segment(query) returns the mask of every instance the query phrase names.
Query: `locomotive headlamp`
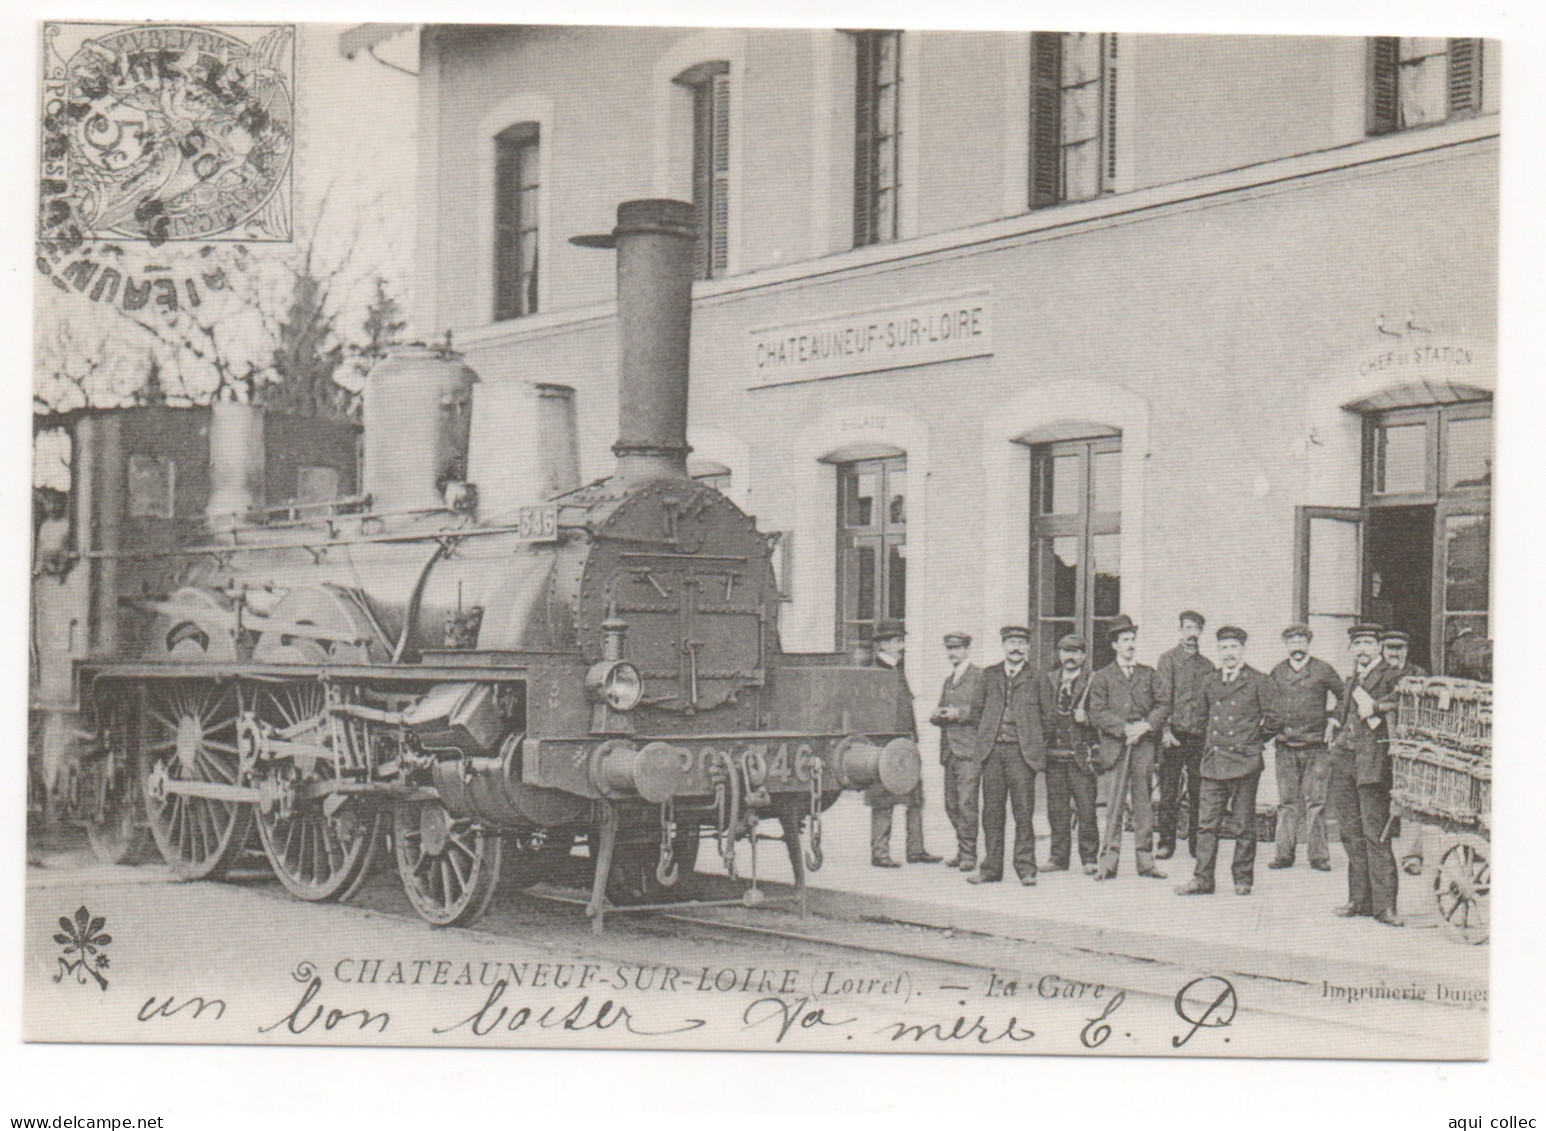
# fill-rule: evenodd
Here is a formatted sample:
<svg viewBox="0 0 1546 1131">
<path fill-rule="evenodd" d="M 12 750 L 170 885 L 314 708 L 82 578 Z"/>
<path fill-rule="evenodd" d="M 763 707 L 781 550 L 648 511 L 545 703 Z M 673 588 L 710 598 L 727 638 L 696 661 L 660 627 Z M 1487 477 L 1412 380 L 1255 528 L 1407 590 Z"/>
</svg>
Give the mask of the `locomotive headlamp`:
<svg viewBox="0 0 1546 1131">
<path fill-rule="evenodd" d="M 603 703 L 612 710 L 620 712 L 629 712 L 638 705 L 643 695 L 643 682 L 641 674 L 631 663 L 619 660 L 604 660 L 592 665 L 586 675 L 586 691 L 594 702 Z"/>
</svg>

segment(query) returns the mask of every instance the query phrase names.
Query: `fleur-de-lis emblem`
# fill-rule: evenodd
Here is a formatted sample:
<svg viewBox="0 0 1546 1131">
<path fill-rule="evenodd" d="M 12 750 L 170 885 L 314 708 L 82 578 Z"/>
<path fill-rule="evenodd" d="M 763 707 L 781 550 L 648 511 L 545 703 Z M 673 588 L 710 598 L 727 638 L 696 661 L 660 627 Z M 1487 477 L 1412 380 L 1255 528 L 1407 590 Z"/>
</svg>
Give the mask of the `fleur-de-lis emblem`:
<svg viewBox="0 0 1546 1131">
<path fill-rule="evenodd" d="M 83 904 L 75 911 L 74 918 L 62 917 L 58 920 L 61 930 L 53 936 L 53 941 L 64 947 L 63 955 L 57 958 L 58 969 L 53 979 L 57 984 L 72 973 L 80 984 L 85 985 L 88 977 L 93 978 L 104 992 L 108 988 L 108 982 L 101 972 L 109 967 L 110 961 L 105 949 L 112 941 L 112 936 L 103 932 L 106 922 L 105 917 L 93 917 Z M 68 958 L 71 954 L 78 955 L 73 961 Z"/>
</svg>

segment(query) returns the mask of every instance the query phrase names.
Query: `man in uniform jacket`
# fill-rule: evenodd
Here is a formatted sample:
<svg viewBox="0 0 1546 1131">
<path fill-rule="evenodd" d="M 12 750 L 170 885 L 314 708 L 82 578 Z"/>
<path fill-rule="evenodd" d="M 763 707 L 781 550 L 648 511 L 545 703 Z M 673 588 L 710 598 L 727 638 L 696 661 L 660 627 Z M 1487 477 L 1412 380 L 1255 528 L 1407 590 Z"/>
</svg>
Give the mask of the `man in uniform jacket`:
<svg viewBox="0 0 1546 1131">
<path fill-rule="evenodd" d="M 1256 793 L 1262 771 L 1264 742 L 1278 728 L 1272 716 L 1272 691 L 1269 679 L 1243 661 L 1247 634 L 1239 627 L 1223 626 L 1215 633 L 1221 666 L 1204 687 L 1207 727 L 1201 770 L 1202 780 L 1198 850 L 1193 879 L 1176 890 L 1181 895 L 1213 894 L 1220 829 L 1225 828 L 1235 838 L 1232 866 L 1235 894 L 1250 895 L 1254 882 Z"/>
<path fill-rule="evenodd" d="M 1196 857 L 1200 786 L 1200 766 L 1203 749 L 1205 712 L 1202 701 L 1203 686 L 1214 671 L 1214 664 L 1201 654 L 1198 642 L 1206 622 L 1201 614 L 1187 609 L 1179 615 L 1180 638 L 1177 646 L 1161 655 L 1155 669 L 1160 696 L 1166 707 L 1166 720 L 1161 734 L 1158 766 L 1159 802 L 1156 819 L 1159 859 L 1167 859 L 1174 855 L 1183 773 L 1186 781 L 1189 853 Z"/>
<path fill-rule="evenodd" d="M 946 862 L 946 867 L 956 867 L 969 872 L 976 867 L 980 804 L 979 767 L 974 757 L 976 727 L 970 721 L 970 706 L 981 678 L 981 669 L 968 660 L 972 637 L 964 632 L 950 632 L 943 639 L 951 669 L 944 681 L 939 700 L 931 721 L 940 728 L 940 761 L 943 769 L 945 810 L 957 837 L 957 850 Z"/>
<path fill-rule="evenodd" d="M 1125 748 L 1129 750 L 1130 767 L 1125 797 L 1111 796 L 1107 812 L 1109 851 L 1099 863 L 1099 878 L 1114 878 L 1118 867 L 1126 803 L 1130 797 L 1137 869 L 1140 876 L 1163 879 L 1165 874 L 1154 867 L 1152 790 L 1155 759 L 1155 734 L 1164 721 L 1165 707 L 1158 690 L 1155 669 L 1135 662 L 1137 627 L 1125 613 L 1114 620 L 1107 629 L 1117 658 L 1092 676 L 1087 707 L 1089 719 L 1098 731 L 1100 741 L 1097 768 L 1105 774 L 1118 765 Z"/>
<path fill-rule="evenodd" d="M 1334 728 L 1332 715 L 1342 696 L 1343 680 L 1329 664 L 1308 654 L 1314 634 L 1306 624 L 1291 624 L 1281 634 L 1289 656 L 1274 667 L 1270 675 L 1275 701 L 1274 717 L 1278 725 L 1274 762 L 1279 801 L 1276 834 L 1275 857 L 1268 866 L 1274 870 L 1294 866 L 1298 839 L 1305 839 L 1310 864 L 1315 870 L 1330 871 L 1329 854 L 1324 811 L 1327 799 L 1330 768 L 1329 741 Z"/>
<path fill-rule="evenodd" d="M 1079 855 L 1086 874 L 1095 874 L 1099 840 L 1096 818 L 1097 780 L 1090 754 L 1097 735 L 1088 723 L 1087 696 L 1092 676 L 1086 664 L 1087 647 L 1080 635 L 1067 634 L 1057 642 L 1058 666 L 1043 675 L 1039 683 L 1039 703 L 1042 730 L 1047 746 L 1045 773 L 1051 840 L 1047 871 L 1066 871 L 1070 865 L 1073 821 L 1077 821 Z"/>
<path fill-rule="evenodd" d="M 1331 796 L 1348 856 L 1348 902 L 1334 910 L 1339 917 L 1370 916 L 1390 926 L 1403 925 L 1396 913 L 1398 870 L 1392 846 L 1386 836 L 1390 815 L 1390 771 L 1387 734 L 1394 715 L 1396 683 L 1411 671 L 1392 667 L 1379 657 L 1381 626 L 1361 622 L 1349 629 L 1350 645 L 1355 657 L 1355 669 L 1346 682 L 1337 717 L 1340 726 L 1332 743 Z"/>
<path fill-rule="evenodd" d="M 1022 626 L 1006 626 L 1000 630 L 1005 660 L 984 670 L 971 704 L 969 717 L 977 723 L 974 756 L 981 769 L 983 852 L 978 869 L 967 877 L 974 884 L 998 882 L 1003 878 L 1006 824 L 1005 805 L 1007 799 L 1016 820 L 1013 864 L 1023 886 L 1035 886 L 1037 874 L 1033 817 L 1036 773 L 1045 767 L 1045 750 L 1037 698 L 1036 675 L 1027 664 L 1031 632 Z"/>
<path fill-rule="evenodd" d="M 909 863 L 937 863 L 942 858 L 928 853 L 924 845 L 922 809 L 924 800 L 922 780 L 906 795 L 892 794 L 879 785 L 873 786 L 866 792 L 866 800 L 871 808 L 871 834 L 872 866 L 894 868 L 901 866 L 889 855 L 894 806 L 901 804 L 906 806 L 906 858 Z M 894 732 L 917 740 L 912 694 L 904 671 L 905 629 L 901 621 L 884 620 L 876 626 L 875 657 L 877 666 L 894 670 L 897 676 Z"/>
</svg>

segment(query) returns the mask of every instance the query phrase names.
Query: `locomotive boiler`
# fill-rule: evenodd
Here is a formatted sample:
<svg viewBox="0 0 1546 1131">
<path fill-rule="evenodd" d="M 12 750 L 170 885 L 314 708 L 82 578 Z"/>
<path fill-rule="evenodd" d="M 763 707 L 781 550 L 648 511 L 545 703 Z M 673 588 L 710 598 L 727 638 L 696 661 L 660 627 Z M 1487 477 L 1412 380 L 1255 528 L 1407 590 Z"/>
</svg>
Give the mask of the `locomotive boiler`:
<svg viewBox="0 0 1546 1131">
<path fill-rule="evenodd" d="M 800 893 L 807 868 L 820 867 L 820 816 L 844 790 L 876 785 L 905 793 L 919 777 L 918 749 L 896 729 L 894 672 L 845 666 L 843 656 L 783 653 L 770 540 L 727 497 L 687 476 L 686 429 L 694 224 L 690 204 L 648 199 L 621 204 L 613 233 L 574 241 L 617 252 L 620 418 L 613 474 L 579 486 L 569 389 L 482 381 L 453 354 L 417 347 L 393 351 L 366 380 L 362 500 L 257 517 L 244 488 L 262 454 L 237 425 L 210 464 L 223 469 L 196 543 L 134 552 L 176 566 L 160 592 L 119 595 L 111 650 L 78 664 L 77 681 L 99 795 L 128 807 L 136 787 L 155 846 L 182 878 L 218 877 L 256 843 L 287 890 L 309 901 L 347 898 L 388 843 L 409 900 L 431 924 L 468 924 L 485 910 L 501 880 L 518 887 L 553 878 L 585 854 L 594 866 L 587 909 L 598 930 L 608 907 L 663 901 L 709 840 L 732 877 L 754 856 L 759 821 L 776 817 Z"/>
</svg>

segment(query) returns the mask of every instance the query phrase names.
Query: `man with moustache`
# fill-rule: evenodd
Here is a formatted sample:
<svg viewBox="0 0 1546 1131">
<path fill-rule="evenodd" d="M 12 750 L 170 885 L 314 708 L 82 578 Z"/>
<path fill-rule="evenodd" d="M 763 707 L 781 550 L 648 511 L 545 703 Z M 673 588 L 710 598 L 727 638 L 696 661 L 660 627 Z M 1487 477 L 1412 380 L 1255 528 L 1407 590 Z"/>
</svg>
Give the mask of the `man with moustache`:
<svg viewBox="0 0 1546 1131">
<path fill-rule="evenodd" d="M 1277 870 L 1294 866 L 1298 839 L 1304 838 L 1311 867 L 1322 872 L 1331 870 L 1324 812 L 1330 771 L 1329 743 L 1335 731 L 1334 712 L 1342 697 L 1343 680 L 1329 664 L 1308 654 L 1314 634 L 1306 624 L 1290 624 L 1281 635 L 1289 656 L 1273 668 L 1270 678 L 1275 699 L 1275 716 L 1278 726 L 1274 763 L 1280 805 L 1277 820 L 1275 857 L 1267 866 Z"/>
<path fill-rule="evenodd" d="M 1250 895 L 1254 884 L 1256 794 L 1262 769 L 1265 738 L 1277 729 L 1272 717 L 1272 690 L 1268 678 L 1244 662 L 1247 633 L 1236 626 L 1223 626 L 1215 633 L 1221 668 L 1211 676 L 1204 690 L 1207 728 L 1201 771 L 1202 779 L 1198 849 L 1193 879 L 1175 890 L 1182 895 L 1213 894 L 1219 837 L 1226 824 L 1235 841 L 1232 864 L 1235 894 Z"/>
<path fill-rule="evenodd" d="M 1187 609 L 1179 615 L 1179 644 L 1161 656 L 1156 666 L 1156 681 L 1167 712 L 1160 741 L 1158 776 L 1160 798 L 1157 814 L 1158 859 L 1169 859 L 1175 850 L 1182 776 L 1186 779 L 1189 854 L 1196 857 L 1200 789 L 1200 766 L 1203 750 L 1205 713 L 1202 701 L 1204 685 L 1215 670 L 1213 664 L 1201 654 L 1198 641 L 1206 622 L 1201 614 Z"/>
<path fill-rule="evenodd" d="M 1164 721 L 1165 707 L 1160 696 L 1154 669 L 1135 661 L 1138 626 L 1124 613 L 1111 622 L 1108 628 L 1116 659 L 1092 676 L 1087 707 L 1089 719 L 1100 735 L 1098 768 L 1103 774 L 1116 770 L 1118 777 L 1108 804 L 1106 840 L 1109 846 L 1098 865 L 1097 879 L 1111 879 L 1117 874 L 1126 805 L 1131 802 L 1138 875 L 1162 880 L 1166 874 L 1154 867 L 1153 838 L 1152 777 L 1155 763 L 1155 732 Z M 1120 763 L 1127 758 L 1126 783 L 1122 785 Z"/>
<path fill-rule="evenodd" d="M 884 868 L 900 868 L 890 855 L 890 843 L 894 806 L 905 805 L 906 860 L 910 863 L 938 863 L 942 857 L 928 853 L 924 845 L 922 809 L 924 801 L 922 780 L 906 795 L 892 794 L 879 784 L 866 791 L 866 800 L 871 808 L 871 832 L 872 866 Z M 896 732 L 916 740 L 917 734 L 913 711 L 913 699 L 904 668 L 905 646 L 905 627 L 900 620 L 883 620 L 877 624 L 875 634 L 875 661 L 877 666 L 894 670 L 897 676 L 896 697 Z"/>
<path fill-rule="evenodd" d="M 1035 675 L 1027 663 L 1032 632 L 1023 626 L 1006 626 L 1000 630 L 1005 660 L 984 670 L 969 710 L 969 718 L 978 721 L 974 754 L 981 768 L 983 852 L 978 868 L 967 877 L 971 884 L 995 883 L 1003 880 L 1006 823 L 1005 808 L 1007 799 L 1015 819 L 1014 868 L 1023 886 L 1035 886 L 1037 879 L 1033 818 L 1036 773 L 1046 766 Z"/>
<path fill-rule="evenodd" d="M 1066 871 L 1070 867 L 1072 824 L 1077 821 L 1079 855 L 1086 875 L 1096 874 L 1099 837 L 1096 822 L 1097 778 L 1089 755 L 1096 733 L 1088 724 L 1087 697 L 1091 674 L 1086 665 L 1087 647 L 1082 637 L 1068 633 L 1057 644 L 1058 665 L 1042 677 L 1039 686 L 1039 708 L 1047 749 L 1045 773 L 1051 840 L 1047 871 Z"/>
<path fill-rule="evenodd" d="M 944 643 L 951 670 L 944 682 L 938 704 L 930 721 L 940 728 L 940 760 L 944 773 L 944 806 L 957 836 L 957 850 L 946 862 L 946 866 L 969 872 L 976 867 L 979 815 L 979 767 L 974 757 L 975 730 L 968 712 L 983 672 L 968 659 L 972 638 L 968 633 L 957 631 L 945 634 Z"/>
<path fill-rule="evenodd" d="M 1354 671 L 1346 681 L 1337 714 L 1339 727 L 1331 744 L 1332 762 L 1330 792 L 1348 859 L 1348 902 L 1333 911 L 1340 917 L 1369 916 L 1388 926 L 1403 926 L 1396 912 L 1398 870 L 1392 846 L 1386 834 L 1389 823 L 1391 776 L 1388 749 L 1389 717 L 1395 708 L 1395 686 L 1407 671 L 1390 667 L 1379 657 L 1382 626 L 1360 622 L 1348 630 L 1355 661 Z"/>
</svg>

